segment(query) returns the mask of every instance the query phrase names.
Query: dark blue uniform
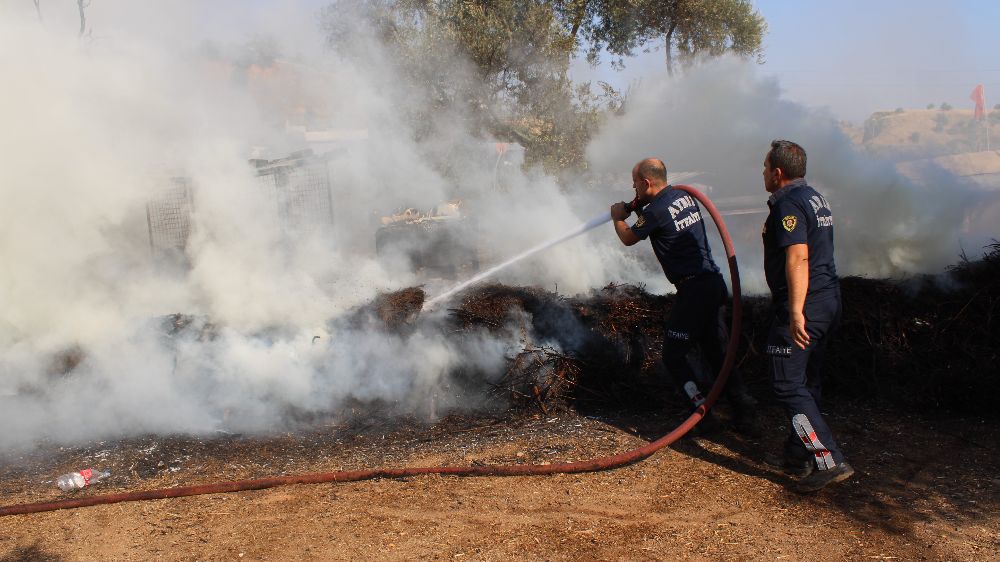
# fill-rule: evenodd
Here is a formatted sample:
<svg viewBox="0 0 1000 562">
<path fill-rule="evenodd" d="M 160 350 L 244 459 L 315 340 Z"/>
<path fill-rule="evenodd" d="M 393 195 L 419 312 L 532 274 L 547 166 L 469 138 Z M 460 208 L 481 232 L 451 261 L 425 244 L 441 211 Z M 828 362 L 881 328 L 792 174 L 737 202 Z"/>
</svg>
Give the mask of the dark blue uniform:
<svg viewBox="0 0 1000 562">
<path fill-rule="evenodd" d="M 772 305 L 773 317 L 766 348 L 770 363 L 773 384 L 776 395 L 791 419 L 792 429 L 786 445 L 785 455 L 792 459 L 814 458 L 820 471 L 844 462 L 844 458 L 820 412 L 821 386 L 820 368 L 829 337 L 838 325 L 841 313 L 840 287 L 833 256 L 833 215 L 827 200 L 801 178 L 772 193 L 768 203 L 770 211 L 763 228 L 764 262 L 765 276 L 773 298 Z M 804 308 L 810 343 L 804 351 L 794 343 L 789 331 L 788 286 L 785 271 L 787 246 L 807 243 L 809 258 L 809 285 Z"/>
<path fill-rule="evenodd" d="M 684 390 L 695 405 L 700 405 L 700 401 L 721 368 L 728 337 L 723 315 L 728 296 L 726 285 L 712 257 L 700 208 L 694 198 L 684 191 L 667 186 L 638 214 L 639 218 L 630 230 L 640 239 L 650 239 L 655 254 L 667 278 L 677 289 L 676 299 L 665 325 L 663 349 L 663 361 L 669 373 Z M 696 344 L 699 348 L 713 373 L 708 374 L 689 361 L 689 353 Z M 727 386 L 727 396 L 746 396 L 739 376 L 734 373 Z"/>
</svg>

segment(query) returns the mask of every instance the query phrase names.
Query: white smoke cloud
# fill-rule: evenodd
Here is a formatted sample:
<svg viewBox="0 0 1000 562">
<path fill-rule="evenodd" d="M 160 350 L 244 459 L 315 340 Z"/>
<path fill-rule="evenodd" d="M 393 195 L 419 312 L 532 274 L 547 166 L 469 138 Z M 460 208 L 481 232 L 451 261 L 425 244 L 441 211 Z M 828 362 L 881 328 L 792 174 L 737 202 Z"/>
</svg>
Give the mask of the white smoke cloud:
<svg viewBox="0 0 1000 562">
<path fill-rule="evenodd" d="M 148 432 L 265 431 L 282 427 L 296 413 L 332 413 L 347 400 L 380 401 L 414 412 L 432 395 L 439 395 L 442 408 L 475 406 L 449 395 L 449 372 L 461 367 L 496 377 L 508 356 L 523 347 L 519 328 L 492 335 L 469 333 L 458 342 L 441 329 L 442 312 L 408 335 L 353 327 L 342 317 L 377 293 L 423 281 L 411 271 L 388 271 L 375 256 L 374 235 L 380 214 L 403 204 L 427 209 L 457 194 L 469 195 L 486 266 L 563 233 L 629 196 L 629 171 L 638 158 L 659 154 L 673 170 L 710 170 L 705 179 L 719 190 L 711 195 L 763 194 L 758 173 L 767 141 L 776 136 L 797 139 L 810 151 L 810 175 L 840 209 L 838 239 L 847 270 L 892 271 L 954 261 L 940 224 L 961 218 L 961 207 L 937 190 L 921 195 L 884 165 L 857 155 L 825 115 L 782 101 L 776 83 L 759 80 L 748 68 L 728 62 L 695 71 L 680 81 L 651 80 L 631 100 L 628 114 L 613 121 L 594 142 L 590 159 L 620 184 L 589 192 L 560 186 L 533 171 L 508 178 L 506 191 L 493 190 L 494 158 L 477 158 L 472 147 L 490 144 L 469 134 L 459 114 L 440 118 L 430 139 L 417 143 L 402 114 L 406 107 L 427 102 L 422 92 L 399 92 L 373 43 L 366 67 L 308 50 L 303 13 L 288 9 L 266 29 L 287 52 L 296 52 L 299 80 L 276 82 L 265 101 L 229 65 L 194 53 L 217 30 L 200 20 L 200 3 L 170 3 L 152 23 L 126 4 L 89 14 L 95 37 L 80 41 L 52 16 L 39 26 L 31 10 L 0 20 L 0 70 L 5 78 L 0 149 L 7 165 L 0 189 L 0 401 L 0 452 L 47 439 L 64 442 Z M 367 129 L 367 138 L 328 155 L 334 206 L 332 228 L 289 235 L 246 160 L 260 150 L 271 159 L 303 146 L 274 115 L 272 102 L 300 97 L 328 106 L 336 128 Z M 496 279 L 574 294 L 613 282 L 645 283 L 654 292 L 669 289 L 648 248 L 623 249 L 607 225 L 505 270 Z M 175 173 L 190 178 L 194 189 L 193 225 L 184 265 L 167 265 L 151 258 L 146 205 Z M 181 312 L 212 320 L 215 338 L 164 335 L 161 316 Z M 217 41 L 224 52 L 247 35 L 220 26 Z M 432 164 L 433 157 L 451 153 L 453 178 Z M 759 222 L 739 239 L 745 251 L 756 241 Z M 930 202 L 942 205 L 933 221 L 920 213 Z M 744 263 L 745 276 L 759 276 L 759 270 Z M 881 214 L 861 220 L 860 208 Z M 60 374 L 75 359 L 83 360 L 66 375 Z M 429 283 L 431 295 L 448 287 Z"/>
<path fill-rule="evenodd" d="M 956 260 L 962 248 L 980 248 L 989 238 L 993 224 L 971 225 L 965 220 L 977 201 L 988 196 L 955 177 L 943 174 L 919 184 L 901 175 L 890 161 L 879 160 L 854 146 L 829 113 L 784 100 L 779 82 L 761 77 L 754 65 L 734 59 L 722 59 L 696 67 L 681 78 L 651 77 L 635 88 L 626 113 L 604 128 L 592 143 L 588 155 L 595 169 L 623 170 L 641 154 L 662 157 L 670 169 L 695 169 L 708 171 L 697 179 L 712 185 L 712 199 L 756 197 L 762 210 L 767 208 L 762 179 L 763 159 L 772 139 L 783 138 L 800 143 L 808 152 L 808 180 L 831 201 L 837 222 L 836 241 L 838 272 L 876 277 L 939 271 Z M 760 280 L 760 229 L 764 215 L 730 218 L 743 271 L 752 279 Z M 759 283 L 749 283 L 750 288 L 764 290 Z"/>
<path fill-rule="evenodd" d="M 294 412 L 335 412 L 345 400 L 384 401 L 404 412 L 417 410 L 434 393 L 440 409 L 474 407 L 448 396 L 449 374 L 460 366 L 488 377 L 502 374 L 505 358 L 523 347 L 521 330 L 490 336 L 473 333 L 456 342 L 438 327 L 440 317 L 412 335 L 393 335 L 332 322 L 382 291 L 417 283 L 413 272 L 387 272 L 376 258 L 373 239 L 379 215 L 402 204 L 428 209 L 458 192 L 485 194 L 475 211 L 490 255 L 503 258 L 582 222 L 552 179 L 514 175 L 510 192 L 491 192 L 494 162 L 488 153 L 481 162 L 458 150 L 452 164 L 463 172 L 458 185 L 432 165 L 427 153 L 447 153 L 448 146 L 492 146 L 469 135 L 459 120 L 440 119 L 435 138 L 416 144 L 401 110 L 426 101 L 421 92 L 391 92 L 392 75 L 378 65 L 378 53 L 362 68 L 328 53 L 313 59 L 297 44 L 296 79 L 252 82 L 273 68 L 236 69 L 226 58 L 242 35 L 223 28 L 213 56 L 198 54 L 203 38 L 185 26 L 203 12 L 196 3 L 176 3 L 159 12 L 153 32 L 143 33 L 151 22 L 126 5 L 87 12 L 94 35 L 78 41 L 71 23 L 52 11 L 41 26 L 31 11 L 11 12 L 0 24 L 0 67 L 5 77 L 0 148 L 8 165 L 0 190 L 0 262 L 5 270 L 0 280 L 0 425 L 0 451 L 49 439 L 61 442 L 147 432 L 259 431 L 280 428 Z M 289 234 L 246 159 L 258 151 L 273 159 L 303 146 L 274 115 L 274 105 L 301 98 L 329 108 L 336 127 L 367 130 L 367 138 L 329 155 L 334 220 L 331 228 Z M 570 244 L 504 273 L 502 280 L 582 291 L 615 279 L 605 262 L 623 259 L 602 237 L 601 255 Z M 182 264 L 152 259 L 146 206 L 176 176 L 189 178 L 193 189 L 192 228 Z M 216 337 L 204 340 L 165 337 L 159 318 L 178 312 L 211 319 Z M 266 29 L 277 39 L 296 34 L 301 17 L 286 29 Z M 605 202 L 584 214 L 605 211 Z"/>
</svg>

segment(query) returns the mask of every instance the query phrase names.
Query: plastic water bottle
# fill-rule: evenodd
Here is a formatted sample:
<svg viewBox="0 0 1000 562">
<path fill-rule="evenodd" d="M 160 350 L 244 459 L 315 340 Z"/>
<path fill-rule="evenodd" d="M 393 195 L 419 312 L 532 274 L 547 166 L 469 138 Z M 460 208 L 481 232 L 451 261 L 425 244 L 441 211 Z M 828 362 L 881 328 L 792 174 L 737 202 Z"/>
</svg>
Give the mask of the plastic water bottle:
<svg viewBox="0 0 1000 562">
<path fill-rule="evenodd" d="M 69 473 L 58 477 L 57 484 L 60 489 L 67 492 L 80 489 L 97 482 L 111 475 L 111 471 L 100 471 L 92 469 L 87 469 L 76 472 Z"/>
</svg>

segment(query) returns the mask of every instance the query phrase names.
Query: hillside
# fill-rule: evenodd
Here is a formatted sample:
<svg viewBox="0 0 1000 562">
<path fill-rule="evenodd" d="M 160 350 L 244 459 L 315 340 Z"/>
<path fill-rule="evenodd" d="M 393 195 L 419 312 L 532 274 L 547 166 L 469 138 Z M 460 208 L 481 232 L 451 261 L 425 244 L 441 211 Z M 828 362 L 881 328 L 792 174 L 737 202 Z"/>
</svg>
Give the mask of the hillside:
<svg viewBox="0 0 1000 562">
<path fill-rule="evenodd" d="M 989 129 L 974 122 L 972 109 L 955 109 L 945 110 L 935 109 L 902 109 L 891 112 L 876 112 L 864 122 L 860 143 L 873 152 L 888 157 L 902 159 L 924 158 L 961 153 L 987 150 L 987 133 L 992 141 L 1000 141 L 1000 111 L 988 113 L 986 123 Z M 852 137 L 857 143 L 857 135 L 853 133 Z"/>
</svg>

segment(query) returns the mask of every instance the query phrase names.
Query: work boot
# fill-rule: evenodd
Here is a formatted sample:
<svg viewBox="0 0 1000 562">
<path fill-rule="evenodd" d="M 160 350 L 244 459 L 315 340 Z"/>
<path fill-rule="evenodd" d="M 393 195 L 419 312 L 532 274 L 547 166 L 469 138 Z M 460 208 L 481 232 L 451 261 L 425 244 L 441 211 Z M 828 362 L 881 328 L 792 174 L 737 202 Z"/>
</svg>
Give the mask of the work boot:
<svg viewBox="0 0 1000 562">
<path fill-rule="evenodd" d="M 799 459 L 775 453 L 766 453 L 763 459 L 764 463 L 770 466 L 781 470 L 786 474 L 798 479 L 803 479 L 811 475 L 815 469 L 815 463 L 811 458 Z"/>
<path fill-rule="evenodd" d="M 854 469 L 845 461 L 831 469 L 823 470 L 815 470 L 811 474 L 800 480 L 795 484 L 795 491 L 802 493 L 809 493 L 818 491 L 828 485 L 844 481 L 851 477 L 854 473 Z"/>
</svg>

